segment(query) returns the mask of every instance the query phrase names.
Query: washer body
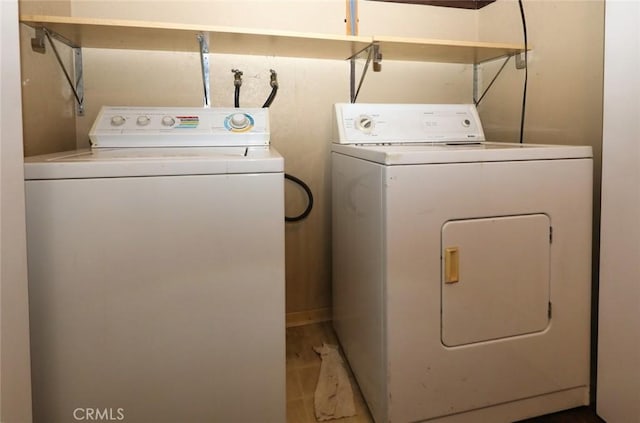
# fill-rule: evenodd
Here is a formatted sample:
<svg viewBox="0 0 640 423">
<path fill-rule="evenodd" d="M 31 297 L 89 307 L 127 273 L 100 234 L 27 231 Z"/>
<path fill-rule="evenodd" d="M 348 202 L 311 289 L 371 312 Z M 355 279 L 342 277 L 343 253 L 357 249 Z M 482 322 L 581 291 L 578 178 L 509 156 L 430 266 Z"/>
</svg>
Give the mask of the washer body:
<svg viewBox="0 0 640 423">
<path fill-rule="evenodd" d="M 255 147 L 139 148 L 95 149 L 28 158 L 25 165 L 34 422 L 60 423 L 78 420 L 117 420 L 127 422 L 181 422 L 254 421 L 282 423 L 285 419 L 284 231 L 283 159 L 273 148 Z"/>
<path fill-rule="evenodd" d="M 447 123 L 431 113 L 441 105 L 336 105 L 339 144 L 333 145 L 333 318 L 335 330 L 376 422 L 509 422 L 589 403 L 592 182 L 591 147 L 552 146 L 485 142 L 479 120 L 471 124 L 475 142 L 458 144 L 469 135 L 463 132 L 453 144 L 411 141 L 412 133 L 428 139 L 432 128 L 446 128 Z M 474 120 L 475 108 L 460 105 L 462 118 L 447 104 L 443 119 Z M 375 122 L 374 130 L 370 132 L 366 117 Z M 392 131 L 402 145 L 393 145 Z M 357 136 L 357 144 L 346 143 Z"/>
</svg>

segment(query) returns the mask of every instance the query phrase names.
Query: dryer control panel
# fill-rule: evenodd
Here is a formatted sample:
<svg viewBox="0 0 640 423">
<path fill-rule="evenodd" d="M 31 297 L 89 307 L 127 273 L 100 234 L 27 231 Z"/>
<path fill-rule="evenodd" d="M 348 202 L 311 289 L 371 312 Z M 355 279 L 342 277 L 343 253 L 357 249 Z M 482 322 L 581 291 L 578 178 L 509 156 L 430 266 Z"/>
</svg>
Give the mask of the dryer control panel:
<svg viewBox="0 0 640 423">
<path fill-rule="evenodd" d="M 103 106 L 90 131 L 89 135 L 93 148 L 108 147 L 138 147 L 243 146 L 268 145 L 270 140 L 268 108 L 178 108 L 156 107 L 119 107 Z"/>
<path fill-rule="evenodd" d="M 485 140 L 484 133 L 475 105 L 470 104 L 354 104 L 341 103 L 335 105 L 335 121 L 334 142 L 345 144 L 385 144 L 439 142 L 449 143 L 460 142 L 480 142 Z"/>
</svg>

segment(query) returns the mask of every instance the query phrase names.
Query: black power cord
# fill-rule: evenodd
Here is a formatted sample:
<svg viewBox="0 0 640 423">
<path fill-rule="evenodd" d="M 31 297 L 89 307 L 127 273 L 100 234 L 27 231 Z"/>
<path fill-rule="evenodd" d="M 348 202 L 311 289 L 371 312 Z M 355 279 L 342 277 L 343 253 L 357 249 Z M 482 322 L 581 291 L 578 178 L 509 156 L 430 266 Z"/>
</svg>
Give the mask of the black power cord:
<svg viewBox="0 0 640 423">
<path fill-rule="evenodd" d="M 526 103 L 527 93 L 528 71 L 528 46 L 527 31 L 525 14 L 522 0 L 518 0 L 519 7 L 521 16 L 522 22 L 524 41 L 524 60 L 525 64 L 524 66 L 525 74 L 524 78 L 523 91 L 521 111 L 520 132 L 520 137 L 519 142 L 523 144 L 524 130 L 525 119 Z"/>
<path fill-rule="evenodd" d="M 285 179 L 287 179 L 295 183 L 303 188 L 308 198 L 308 203 L 306 208 L 300 215 L 292 217 L 285 216 L 285 222 L 296 222 L 305 219 L 310 213 L 313 207 L 314 202 L 313 197 L 311 190 L 307 184 L 300 179 L 296 177 L 286 173 L 284 175 Z"/>
</svg>

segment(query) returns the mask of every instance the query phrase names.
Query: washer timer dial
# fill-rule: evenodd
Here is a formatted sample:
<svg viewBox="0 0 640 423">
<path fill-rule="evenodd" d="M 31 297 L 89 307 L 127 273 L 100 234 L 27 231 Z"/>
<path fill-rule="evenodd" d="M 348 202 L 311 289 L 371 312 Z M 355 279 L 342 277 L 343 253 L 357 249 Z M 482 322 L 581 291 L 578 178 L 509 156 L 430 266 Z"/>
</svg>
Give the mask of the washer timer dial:
<svg viewBox="0 0 640 423">
<path fill-rule="evenodd" d="M 224 123 L 226 128 L 230 131 L 235 132 L 245 132 L 251 130 L 254 124 L 254 118 L 250 114 L 246 113 L 238 112 L 227 116 Z"/>
</svg>

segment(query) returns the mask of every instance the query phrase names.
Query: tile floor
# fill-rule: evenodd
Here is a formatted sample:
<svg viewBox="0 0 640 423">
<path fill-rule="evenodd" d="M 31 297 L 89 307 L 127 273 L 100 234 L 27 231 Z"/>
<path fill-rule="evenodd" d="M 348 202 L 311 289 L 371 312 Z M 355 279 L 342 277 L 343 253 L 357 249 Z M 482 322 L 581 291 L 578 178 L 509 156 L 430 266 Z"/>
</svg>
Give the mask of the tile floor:
<svg viewBox="0 0 640 423">
<path fill-rule="evenodd" d="M 287 394 L 287 423 L 316 423 L 313 398 L 321 363 L 319 355 L 313 350 L 313 346 L 321 346 L 323 342 L 330 344 L 339 345 L 330 322 L 325 322 L 309 325 L 286 328 L 286 372 Z M 520 422 L 523 423 L 599 423 L 603 422 L 590 407 L 581 407 L 574 409 Z M 365 404 L 357 385 L 350 373 L 357 412 L 356 416 L 340 419 L 330 420 L 329 423 L 374 423 Z"/>
<path fill-rule="evenodd" d="M 320 356 L 313 350 L 313 346 L 320 346 L 324 343 L 339 345 L 330 322 L 324 322 L 316 324 L 287 328 L 286 335 L 286 369 L 287 399 L 287 423 L 316 423 L 314 408 L 314 393 L 319 374 L 321 362 Z M 352 375 L 350 373 L 356 408 L 356 416 L 328 421 L 334 423 L 374 423 L 364 402 Z"/>
</svg>

